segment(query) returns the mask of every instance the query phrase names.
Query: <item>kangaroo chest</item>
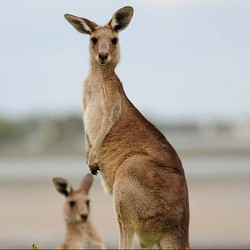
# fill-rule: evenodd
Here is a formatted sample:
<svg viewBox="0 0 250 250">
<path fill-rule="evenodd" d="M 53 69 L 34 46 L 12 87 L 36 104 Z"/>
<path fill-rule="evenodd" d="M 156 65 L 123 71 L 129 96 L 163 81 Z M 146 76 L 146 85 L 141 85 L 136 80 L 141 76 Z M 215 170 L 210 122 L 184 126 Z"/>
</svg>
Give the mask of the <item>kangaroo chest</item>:
<svg viewBox="0 0 250 250">
<path fill-rule="evenodd" d="M 101 84 L 93 80 L 92 82 L 88 81 L 84 86 L 83 97 L 85 105 L 84 112 L 84 123 L 85 131 L 87 134 L 90 143 L 92 146 L 98 133 L 101 127 L 102 120 L 103 116 L 103 110 L 104 100 L 103 89 Z"/>
</svg>

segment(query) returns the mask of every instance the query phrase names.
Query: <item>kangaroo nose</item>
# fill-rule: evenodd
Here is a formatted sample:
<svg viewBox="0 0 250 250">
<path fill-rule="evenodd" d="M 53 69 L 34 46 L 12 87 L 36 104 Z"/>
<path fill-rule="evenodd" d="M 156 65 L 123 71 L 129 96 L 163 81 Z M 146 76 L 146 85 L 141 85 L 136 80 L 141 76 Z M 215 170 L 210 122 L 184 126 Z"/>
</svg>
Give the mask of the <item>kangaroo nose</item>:
<svg viewBox="0 0 250 250">
<path fill-rule="evenodd" d="M 108 58 L 108 54 L 107 53 L 105 54 L 101 54 L 100 52 L 99 56 L 99 60 L 100 59 L 103 61 L 107 59 Z"/>
<path fill-rule="evenodd" d="M 82 220 L 86 221 L 88 216 L 87 214 L 82 214 L 81 216 Z"/>
</svg>

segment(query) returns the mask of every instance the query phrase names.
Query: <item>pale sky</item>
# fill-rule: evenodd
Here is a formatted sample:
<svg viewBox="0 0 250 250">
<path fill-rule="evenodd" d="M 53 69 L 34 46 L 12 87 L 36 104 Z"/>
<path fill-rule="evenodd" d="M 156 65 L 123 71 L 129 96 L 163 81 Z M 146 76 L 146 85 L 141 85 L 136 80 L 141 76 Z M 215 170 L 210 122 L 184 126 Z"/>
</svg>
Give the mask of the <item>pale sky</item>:
<svg viewBox="0 0 250 250">
<path fill-rule="evenodd" d="M 121 60 L 116 71 L 129 98 L 143 114 L 170 121 L 174 119 L 250 119 L 250 1 L 244 0 L 138 0 L 124 1 L 118 0 L 27 0 L 0 0 L 0 87 L 0 117 L 20 118 L 34 114 L 38 115 L 63 116 L 71 113 L 82 114 L 81 102 L 82 82 L 86 78 L 89 68 L 89 59 L 88 50 L 89 36 L 76 32 L 63 17 L 64 13 L 69 13 L 87 18 L 101 25 L 106 24 L 116 10 L 126 5 L 132 5 L 135 11 L 134 16 L 128 28 L 120 33 Z"/>
</svg>

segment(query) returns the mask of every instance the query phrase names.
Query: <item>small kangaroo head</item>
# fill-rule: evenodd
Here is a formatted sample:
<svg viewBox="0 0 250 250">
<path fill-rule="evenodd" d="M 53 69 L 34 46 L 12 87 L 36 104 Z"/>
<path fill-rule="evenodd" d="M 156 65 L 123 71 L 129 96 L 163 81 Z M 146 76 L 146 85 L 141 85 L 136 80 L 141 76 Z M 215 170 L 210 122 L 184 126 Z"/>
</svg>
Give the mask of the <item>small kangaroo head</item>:
<svg viewBox="0 0 250 250">
<path fill-rule="evenodd" d="M 88 195 L 89 190 L 94 180 L 93 176 L 91 174 L 87 174 L 82 180 L 79 189 L 75 190 L 74 191 L 72 187 L 70 184 L 67 180 L 60 178 L 53 178 L 53 183 L 57 191 L 65 196 L 64 211 L 64 216 L 66 221 L 70 223 L 81 223 L 86 222 L 90 211 L 90 199 Z"/>
<path fill-rule="evenodd" d="M 103 26 L 99 26 L 95 23 L 87 19 L 75 16 L 69 14 L 65 14 L 66 19 L 77 31 L 81 33 L 90 35 L 90 46 L 89 46 L 91 58 L 91 62 L 97 62 L 101 66 L 111 63 L 115 66 L 119 61 L 120 57 L 119 40 L 118 33 L 124 29 L 128 26 L 132 18 L 133 14 L 133 7 L 127 6 L 122 8 L 115 12 L 115 13 L 107 25 Z"/>
</svg>

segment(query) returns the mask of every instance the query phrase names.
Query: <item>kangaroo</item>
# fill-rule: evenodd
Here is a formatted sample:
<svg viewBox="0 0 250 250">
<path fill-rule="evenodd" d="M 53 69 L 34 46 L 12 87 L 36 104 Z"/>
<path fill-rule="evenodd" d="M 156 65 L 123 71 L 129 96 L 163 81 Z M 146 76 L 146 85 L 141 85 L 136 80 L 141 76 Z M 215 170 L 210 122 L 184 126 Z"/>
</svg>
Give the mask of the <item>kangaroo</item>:
<svg viewBox="0 0 250 250">
<path fill-rule="evenodd" d="M 89 190 L 94 180 L 92 174 L 87 174 L 82 180 L 79 189 L 74 190 L 68 181 L 64 179 L 60 178 L 53 178 L 53 183 L 57 191 L 61 194 L 65 195 L 66 199 L 64 205 L 64 217 L 66 224 L 67 229 L 64 243 L 58 246 L 57 249 L 77 249 L 81 248 L 92 249 L 104 249 L 104 244 L 102 239 L 92 224 L 89 218 L 90 206 L 90 199 L 88 195 Z"/>
<path fill-rule="evenodd" d="M 173 248 L 178 249 L 189 248 L 189 210 L 188 191 L 184 171 L 180 160 L 176 152 L 160 131 L 153 125 L 138 111 L 125 94 L 122 84 L 114 71 L 120 59 L 119 32 L 125 29 L 129 24 L 133 15 L 133 7 L 127 6 L 116 11 L 110 21 L 104 26 L 99 26 L 90 20 L 65 13 L 65 18 L 75 29 L 81 33 L 90 35 L 90 70 L 83 87 L 83 99 L 85 138 L 85 148 L 86 160 L 92 174 L 96 174 L 100 171 L 106 191 L 114 196 L 114 204 L 120 232 L 120 248 L 133 248 L 134 233 L 138 234 L 140 246 L 144 248 L 151 248 L 155 245 L 160 248 Z"/>
</svg>

